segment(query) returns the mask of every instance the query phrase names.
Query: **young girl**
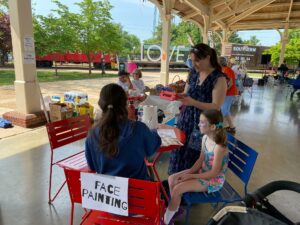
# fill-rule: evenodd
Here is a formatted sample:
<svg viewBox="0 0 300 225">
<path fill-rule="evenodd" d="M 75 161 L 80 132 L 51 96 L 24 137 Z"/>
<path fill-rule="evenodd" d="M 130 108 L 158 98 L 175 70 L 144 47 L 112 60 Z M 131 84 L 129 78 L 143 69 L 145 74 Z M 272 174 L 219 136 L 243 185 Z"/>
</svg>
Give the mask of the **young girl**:
<svg viewBox="0 0 300 225">
<path fill-rule="evenodd" d="M 141 80 L 142 76 L 142 74 L 141 70 L 137 69 L 133 72 L 133 76 L 134 80 L 132 82 L 133 88 L 139 91 L 140 94 L 143 94 L 145 91 L 145 86 L 143 80 Z"/>
<path fill-rule="evenodd" d="M 133 86 L 131 82 L 129 77 L 129 73 L 125 71 L 122 70 L 118 72 L 119 80 L 118 79 L 117 84 L 123 88 L 126 93 L 127 91 L 128 93 L 129 89 L 133 89 Z"/>
<path fill-rule="evenodd" d="M 221 112 L 214 109 L 203 111 L 200 117 L 199 127 L 202 134 L 204 134 L 202 141 L 202 147 L 200 157 L 191 168 L 172 175 L 168 178 L 169 186 L 170 188 L 171 200 L 164 216 L 164 224 L 174 224 L 171 220 L 175 213 L 177 212 L 180 205 L 182 194 L 186 192 L 207 192 L 209 193 L 217 191 L 221 189 L 225 180 L 225 173 L 227 168 L 228 158 L 228 150 L 226 146 L 227 139 L 225 130 L 223 127 L 223 118 Z"/>
</svg>

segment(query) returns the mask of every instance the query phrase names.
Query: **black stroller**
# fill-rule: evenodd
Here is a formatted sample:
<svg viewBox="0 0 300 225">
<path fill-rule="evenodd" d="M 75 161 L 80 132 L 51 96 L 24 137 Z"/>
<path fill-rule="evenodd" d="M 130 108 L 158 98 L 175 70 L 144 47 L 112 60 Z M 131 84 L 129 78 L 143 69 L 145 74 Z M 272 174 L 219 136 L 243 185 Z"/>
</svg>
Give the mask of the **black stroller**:
<svg viewBox="0 0 300 225">
<path fill-rule="evenodd" d="M 242 203 L 243 206 L 229 206 L 225 207 L 218 212 L 213 218 L 211 218 L 207 225 L 239 225 L 243 224 L 250 225 L 296 225 L 294 224 L 300 225 L 300 223 L 294 223 L 280 212 L 268 201 L 267 196 L 277 191 L 286 190 L 292 191 L 300 193 L 300 184 L 298 183 L 287 181 L 276 181 L 268 184 L 260 188 L 254 192 L 245 196 L 245 197 Z"/>
</svg>

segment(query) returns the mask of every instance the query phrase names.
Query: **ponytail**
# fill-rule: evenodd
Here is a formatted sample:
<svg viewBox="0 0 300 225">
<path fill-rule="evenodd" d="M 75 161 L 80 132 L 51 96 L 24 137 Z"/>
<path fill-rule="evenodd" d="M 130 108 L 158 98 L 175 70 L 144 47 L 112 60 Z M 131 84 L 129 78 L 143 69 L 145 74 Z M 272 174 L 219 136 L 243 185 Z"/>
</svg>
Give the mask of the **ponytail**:
<svg viewBox="0 0 300 225">
<path fill-rule="evenodd" d="M 220 72 L 222 72 L 222 68 L 218 61 L 217 54 L 215 50 L 216 49 L 211 48 L 210 62 L 213 68 L 214 68 Z"/>
<path fill-rule="evenodd" d="M 127 96 L 124 90 L 119 85 L 115 84 L 108 84 L 102 88 L 99 99 L 98 104 L 102 110 L 102 115 L 99 122 L 98 126 L 100 127 L 99 134 L 99 146 L 101 151 L 106 155 L 111 158 L 117 155 L 119 151 L 118 146 L 118 142 L 120 131 L 119 126 L 122 122 L 126 121 L 128 117 L 127 104 Z"/>
<path fill-rule="evenodd" d="M 214 138 L 217 145 L 221 145 L 226 147 L 227 145 L 227 137 L 226 133 L 225 128 L 221 127 L 223 128 L 219 128 L 217 127 L 216 129 Z"/>
<path fill-rule="evenodd" d="M 119 129 L 117 121 L 117 116 L 114 110 L 113 109 L 109 109 L 105 111 L 107 112 L 103 112 L 100 122 L 100 132 L 99 130 L 100 141 L 99 146 L 102 151 L 106 153 L 107 156 L 112 157 L 118 154 L 118 143 Z"/>
</svg>

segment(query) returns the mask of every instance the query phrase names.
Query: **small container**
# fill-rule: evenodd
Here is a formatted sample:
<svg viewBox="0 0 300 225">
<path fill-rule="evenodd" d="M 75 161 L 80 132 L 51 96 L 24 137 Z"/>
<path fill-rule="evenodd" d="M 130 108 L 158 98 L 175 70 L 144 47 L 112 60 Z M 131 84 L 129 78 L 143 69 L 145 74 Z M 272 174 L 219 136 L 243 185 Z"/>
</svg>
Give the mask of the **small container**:
<svg viewBox="0 0 300 225">
<path fill-rule="evenodd" d="M 137 115 L 137 119 L 138 121 L 142 121 L 143 113 L 143 106 L 140 105 L 138 108 Z"/>
<path fill-rule="evenodd" d="M 83 104 L 87 102 L 88 102 L 88 95 L 86 93 L 82 92 L 74 91 L 70 91 L 72 92 L 65 92 L 64 95 L 64 102 L 67 102 L 75 104 Z"/>
<path fill-rule="evenodd" d="M 54 95 L 56 96 L 51 96 L 51 101 L 54 102 L 60 102 L 61 98 L 62 97 L 58 96 Z"/>
</svg>

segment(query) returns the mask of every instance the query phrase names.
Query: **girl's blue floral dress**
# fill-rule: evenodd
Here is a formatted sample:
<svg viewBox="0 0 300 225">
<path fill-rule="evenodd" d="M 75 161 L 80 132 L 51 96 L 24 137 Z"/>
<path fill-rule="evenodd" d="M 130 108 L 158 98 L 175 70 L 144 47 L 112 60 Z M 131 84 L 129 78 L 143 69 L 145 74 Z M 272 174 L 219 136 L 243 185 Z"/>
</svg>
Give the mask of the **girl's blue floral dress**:
<svg viewBox="0 0 300 225">
<path fill-rule="evenodd" d="M 208 180 L 200 179 L 198 179 L 201 184 L 206 187 L 207 187 L 208 193 L 210 193 L 218 191 L 222 188 L 225 181 L 225 174 L 227 170 L 228 163 L 229 157 L 227 153 L 226 157 L 225 155 L 222 162 L 222 168 L 218 175 L 215 177 Z M 213 151 L 208 151 L 206 144 L 207 137 L 205 137 L 204 152 L 205 157 L 203 163 L 202 162 L 202 167 L 200 172 L 203 173 L 212 170 L 213 164 L 214 159 L 215 155 L 214 149 L 216 145 L 214 146 Z"/>
</svg>

